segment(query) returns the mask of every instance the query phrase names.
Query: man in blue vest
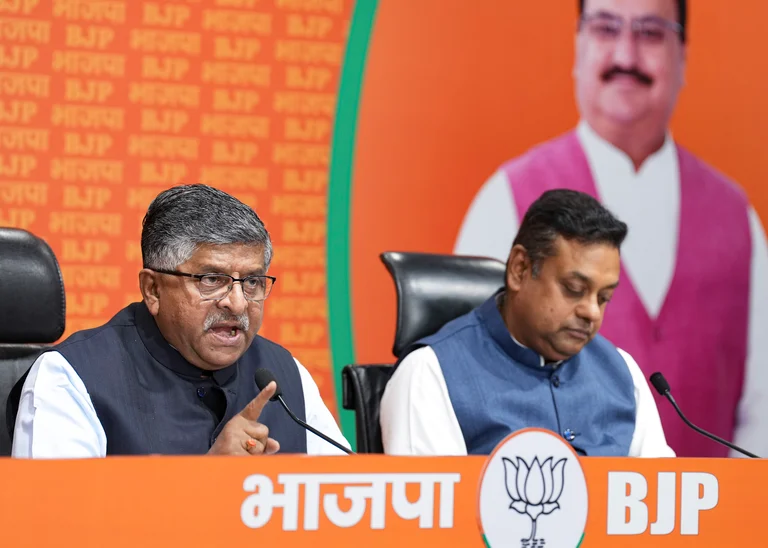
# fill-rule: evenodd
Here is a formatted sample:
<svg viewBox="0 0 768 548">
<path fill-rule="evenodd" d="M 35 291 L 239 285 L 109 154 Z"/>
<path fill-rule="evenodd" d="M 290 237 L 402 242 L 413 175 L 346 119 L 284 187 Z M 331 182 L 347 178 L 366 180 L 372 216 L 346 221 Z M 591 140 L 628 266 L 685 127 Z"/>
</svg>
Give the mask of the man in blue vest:
<svg viewBox="0 0 768 548">
<path fill-rule="evenodd" d="M 348 447 L 308 371 L 286 349 L 257 335 L 263 319 L 264 303 L 276 279 L 267 274 L 273 252 L 270 237 L 261 220 L 251 208 L 226 193 L 201 184 L 170 188 L 157 196 L 145 215 L 141 239 L 143 266 L 138 279 L 144 302 L 130 304 L 102 327 L 78 332 L 37 359 L 23 381 L 13 440 L 12 456 L 34 458 L 101 457 L 108 455 L 183 454 L 253 455 L 275 453 L 340 454 L 339 450 L 296 425 L 278 404 L 266 405 L 277 389 L 273 382 L 260 392 L 253 379 L 258 367 L 272 371 L 290 408 L 301 418 Z"/>
<path fill-rule="evenodd" d="M 383 395 L 380 418 L 385 451 L 389 454 L 453 455 L 489 454 L 505 436 L 524 427 L 540 427 L 559 433 L 583 456 L 674 456 L 665 439 L 657 409 L 646 380 L 632 357 L 598 334 L 606 307 L 619 282 L 621 246 L 628 228 L 588 194 L 562 189 L 545 192 L 526 212 L 508 258 L 505 287 L 473 311 L 450 322 L 434 334 L 416 343 L 399 363 Z"/>
</svg>

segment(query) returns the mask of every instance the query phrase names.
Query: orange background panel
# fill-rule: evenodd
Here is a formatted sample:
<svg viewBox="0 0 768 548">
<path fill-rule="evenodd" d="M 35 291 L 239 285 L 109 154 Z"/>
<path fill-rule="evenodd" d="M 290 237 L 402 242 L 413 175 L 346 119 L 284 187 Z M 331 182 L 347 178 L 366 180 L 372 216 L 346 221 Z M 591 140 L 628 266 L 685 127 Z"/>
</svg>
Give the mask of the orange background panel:
<svg viewBox="0 0 768 548">
<path fill-rule="evenodd" d="M 395 289 L 377 254 L 386 250 L 451 252 L 463 217 L 476 192 L 501 163 L 574 126 L 578 119 L 571 78 L 577 13 L 576 0 L 554 6 L 547 2 L 466 2 L 461 0 L 381 1 L 370 47 L 360 111 L 355 165 L 351 246 L 356 359 L 362 363 L 390 360 L 395 321 Z M 768 140 L 763 129 L 768 125 L 768 84 L 761 55 L 768 4 L 759 0 L 746 0 L 727 6 L 715 0 L 697 0 L 690 8 L 687 85 L 680 98 L 672 124 L 675 139 L 744 187 L 764 220 L 768 215 L 768 192 L 764 188 L 768 167 L 761 157 Z"/>
<path fill-rule="evenodd" d="M 221 188 L 255 208 L 272 235 L 275 251 L 272 273 L 279 279 L 267 303 L 263 335 L 287 347 L 312 373 L 329 408 L 335 408 L 328 338 L 325 256 L 328 162 L 337 88 L 353 0 L 196 0 L 173 2 L 142 0 L 26 0 L 0 2 L 0 226 L 23 227 L 49 242 L 61 265 L 67 297 L 66 334 L 102 324 L 128 303 L 139 300 L 138 272 L 141 267 L 140 232 L 147 206 L 158 193 L 176 184 L 203 182 Z M 32 127 L 44 137 L 34 142 L 19 136 Z"/>
</svg>

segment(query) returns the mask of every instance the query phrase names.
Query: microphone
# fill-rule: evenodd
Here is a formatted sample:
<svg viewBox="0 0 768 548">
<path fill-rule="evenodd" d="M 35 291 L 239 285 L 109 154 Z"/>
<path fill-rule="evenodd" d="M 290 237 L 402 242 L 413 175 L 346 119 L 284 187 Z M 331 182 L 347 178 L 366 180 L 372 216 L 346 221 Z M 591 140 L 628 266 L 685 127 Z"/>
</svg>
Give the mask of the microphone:
<svg viewBox="0 0 768 548">
<path fill-rule="evenodd" d="M 255 373 L 255 382 L 259 389 L 263 391 L 270 382 L 275 382 L 276 386 L 275 394 L 270 399 L 270 401 L 279 401 L 284 409 L 292 419 L 301 426 L 345 453 L 350 454 L 355 454 L 354 452 L 314 428 L 297 417 L 289 408 L 283 398 L 280 387 L 271 371 L 264 368 L 258 368 Z"/>
<path fill-rule="evenodd" d="M 701 434 L 721 444 L 752 458 L 761 458 L 756 455 L 737 446 L 723 439 L 700 428 L 688 420 L 682 412 L 671 393 L 670 385 L 661 372 L 655 372 L 650 377 L 650 381 L 659 394 L 667 398 L 673 406 L 680 417 L 689 427 Z"/>
</svg>

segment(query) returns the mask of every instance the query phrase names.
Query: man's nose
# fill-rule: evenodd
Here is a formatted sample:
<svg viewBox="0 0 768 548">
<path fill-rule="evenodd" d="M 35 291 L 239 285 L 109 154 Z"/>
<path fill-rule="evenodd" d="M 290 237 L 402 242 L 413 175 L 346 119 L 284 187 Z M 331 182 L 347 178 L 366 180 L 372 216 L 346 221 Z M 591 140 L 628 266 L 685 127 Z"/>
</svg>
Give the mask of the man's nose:
<svg viewBox="0 0 768 548">
<path fill-rule="evenodd" d="M 578 317 L 590 323 L 590 327 L 601 320 L 603 312 L 598 302 L 597 296 L 589 296 L 581 301 L 576 309 L 576 313 Z"/>
<path fill-rule="evenodd" d="M 243 292 L 241 282 L 235 281 L 233 284 L 232 288 L 229 292 L 226 297 L 218 301 L 218 306 L 228 309 L 234 314 L 239 315 L 245 312 L 248 302 Z"/>
<path fill-rule="evenodd" d="M 635 38 L 633 31 L 629 28 L 624 28 L 616 40 L 612 54 L 613 65 L 629 70 L 637 67 L 639 60 L 639 49 L 638 42 Z"/>
</svg>

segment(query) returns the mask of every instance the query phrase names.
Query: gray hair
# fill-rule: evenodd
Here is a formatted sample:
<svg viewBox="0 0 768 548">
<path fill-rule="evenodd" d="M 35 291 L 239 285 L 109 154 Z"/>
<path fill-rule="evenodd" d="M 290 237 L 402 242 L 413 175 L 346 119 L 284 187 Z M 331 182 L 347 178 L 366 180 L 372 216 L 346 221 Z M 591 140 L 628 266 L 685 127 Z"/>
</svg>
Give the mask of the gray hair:
<svg viewBox="0 0 768 548">
<path fill-rule="evenodd" d="M 264 248 L 265 268 L 269 266 L 272 256 L 272 246 L 269 234 L 264 225 L 253 209 L 225 192 L 202 184 L 175 186 L 160 193 L 151 203 L 144 218 L 141 239 L 143 267 L 158 270 L 171 270 L 190 259 L 199 246 L 205 244 L 221 245 L 232 244 L 260 245 Z"/>
</svg>

